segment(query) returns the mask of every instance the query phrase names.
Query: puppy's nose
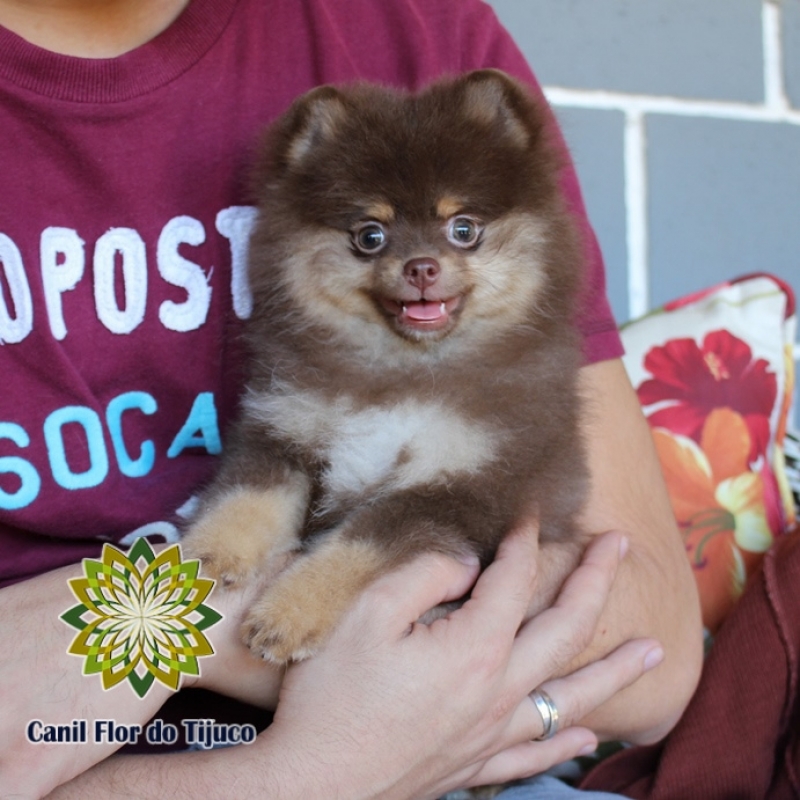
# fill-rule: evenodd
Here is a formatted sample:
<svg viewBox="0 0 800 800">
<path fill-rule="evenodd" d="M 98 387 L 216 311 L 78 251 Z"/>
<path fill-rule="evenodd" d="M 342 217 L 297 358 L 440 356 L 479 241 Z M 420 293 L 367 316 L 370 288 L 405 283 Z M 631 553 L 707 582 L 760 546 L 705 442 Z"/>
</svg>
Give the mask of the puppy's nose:
<svg viewBox="0 0 800 800">
<path fill-rule="evenodd" d="M 439 264 L 435 259 L 425 257 L 412 259 L 405 264 L 403 271 L 406 281 L 417 288 L 422 291 L 436 283 L 441 272 L 441 268 Z"/>
</svg>

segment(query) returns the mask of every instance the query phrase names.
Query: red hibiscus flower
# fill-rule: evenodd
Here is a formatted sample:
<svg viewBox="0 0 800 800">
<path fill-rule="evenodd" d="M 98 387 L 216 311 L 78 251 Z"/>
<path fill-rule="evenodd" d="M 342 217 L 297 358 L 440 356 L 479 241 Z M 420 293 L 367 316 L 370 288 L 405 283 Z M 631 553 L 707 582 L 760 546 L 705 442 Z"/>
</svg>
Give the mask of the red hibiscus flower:
<svg viewBox="0 0 800 800">
<path fill-rule="evenodd" d="M 665 404 L 647 417 L 651 426 L 663 428 L 698 441 L 708 414 L 717 407 L 730 409 L 743 416 L 750 433 L 751 443 L 750 462 L 765 454 L 769 438 L 769 420 L 777 395 L 776 375 L 768 370 L 768 362 L 763 359 L 753 360 L 751 349 L 746 343 L 724 329 L 707 334 L 700 346 L 691 338 L 669 340 L 665 345 L 652 348 L 645 357 L 644 366 L 653 376 L 638 387 L 637 391 L 641 405 Z"/>
</svg>

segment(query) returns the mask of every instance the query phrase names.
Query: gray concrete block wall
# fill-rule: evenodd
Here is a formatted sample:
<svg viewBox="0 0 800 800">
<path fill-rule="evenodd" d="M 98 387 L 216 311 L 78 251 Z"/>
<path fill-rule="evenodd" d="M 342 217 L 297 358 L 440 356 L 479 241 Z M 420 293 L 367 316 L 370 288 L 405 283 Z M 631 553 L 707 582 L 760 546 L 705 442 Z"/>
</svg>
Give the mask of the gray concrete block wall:
<svg viewBox="0 0 800 800">
<path fill-rule="evenodd" d="M 573 153 L 591 217 L 606 256 L 610 300 L 620 322 L 674 298 L 740 274 L 768 270 L 787 280 L 800 300 L 800 0 L 488 0 L 517 41 L 546 90 Z"/>
<path fill-rule="evenodd" d="M 761 56 L 760 1 L 753 0 L 492 0 L 492 5 L 511 30 L 519 33 L 518 42 L 543 83 L 570 87 L 698 98 L 713 98 L 757 103 L 763 96 L 763 83 L 760 79 Z"/>
<path fill-rule="evenodd" d="M 785 74 L 786 88 L 789 100 L 794 108 L 800 109 L 800 0 L 783 0 L 782 7 L 783 16 L 782 35 L 782 42 L 785 59 Z"/>
<path fill-rule="evenodd" d="M 563 132 L 569 143 L 578 172 L 588 212 L 598 237 L 606 262 L 616 268 L 609 268 L 607 275 L 608 296 L 617 319 L 628 319 L 628 293 L 625 266 L 628 260 L 625 203 L 624 135 L 625 117 L 621 111 L 572 108 L 555 109 Z"/>
<path fill-rule="evenodd" d="M 757 271 L 770 271 L 793 283 L 797 292 L 800 288 L 800 125 L 768 124 L 750 121 L 657 115 L 647 122 L 651 295 L 657 301 L 680 295 L 688 285 L 719 282 L 734 275 Z"/>
</svg>

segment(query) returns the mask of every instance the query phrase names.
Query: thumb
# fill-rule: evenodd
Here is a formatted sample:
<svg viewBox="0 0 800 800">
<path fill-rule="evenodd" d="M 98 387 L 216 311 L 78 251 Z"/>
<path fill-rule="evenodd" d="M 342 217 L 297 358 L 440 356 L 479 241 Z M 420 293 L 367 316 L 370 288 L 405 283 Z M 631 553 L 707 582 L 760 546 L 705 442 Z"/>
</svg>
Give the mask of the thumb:
<svg viewBox="0 0 800 800">
<path fill-rule="evenodd" d="M 380 578 L 364 593 L 363 600 L 368 606 L 383 608 L 388 612 L 390 624 L 395 623 L 404 630 L 410 624 L 417 621 L 422 615 L 437 605 L 457 600 L 465 596 L 475 583 L 480 570 L 478 556 L 468 555 L 458 558 L 439 554 L 425 554 Z"/>
</svg>

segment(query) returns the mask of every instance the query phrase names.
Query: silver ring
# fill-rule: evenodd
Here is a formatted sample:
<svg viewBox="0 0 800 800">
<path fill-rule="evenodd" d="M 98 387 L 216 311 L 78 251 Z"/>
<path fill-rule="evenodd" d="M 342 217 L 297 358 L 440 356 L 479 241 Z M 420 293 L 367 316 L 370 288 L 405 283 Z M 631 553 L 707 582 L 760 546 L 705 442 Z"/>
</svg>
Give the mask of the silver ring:
<svg viewBox="0 0 800 800">
<path fill-rule="evenodd" d="M 558 730 L 559 716 L 558 711 L 551 697 L 543 689 L 534 689 L 529 696 L 535 705 L 542 719 L 543 727 L 543 733 L 534 740 L 536 741 L 546 740 L 554 737 Z"/>
</svg>

